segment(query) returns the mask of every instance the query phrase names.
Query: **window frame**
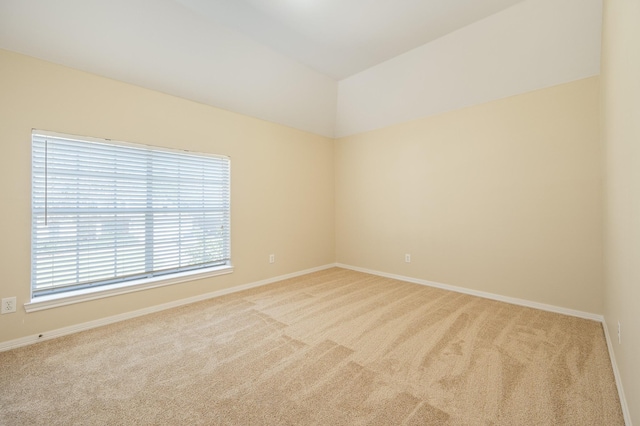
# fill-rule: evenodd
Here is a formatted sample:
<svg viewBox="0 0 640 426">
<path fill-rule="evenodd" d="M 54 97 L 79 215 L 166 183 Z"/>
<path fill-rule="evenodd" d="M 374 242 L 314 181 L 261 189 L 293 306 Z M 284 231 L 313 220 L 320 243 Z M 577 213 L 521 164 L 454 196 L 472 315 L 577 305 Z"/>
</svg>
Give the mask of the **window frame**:
<svg viewBox="0 0 640 426">
<path fill-rule="evenodd" d="M 78 288 L 71 287 L 67 290 L 45 294 L 34 295 L 33 277 L 29 279 L 30 295 L 30 302 L 24 305 L 26 311 L 31 312 L 91 300 L 123 294 L 216 276 L 233 273 L 233 266 L 231 260 L 231 172 L 230 157 L 226 156 L 133 143 L 114 140 L 65 134 L 42 130 L 32 129 L 30 140 L 32 153 L 35 136 L 47 136 L 91 143 L 107 144 L 111 146 L 122 146 L 167 153 L 186 154 L 205 157 L 224 158 L 229 161 L 228 192 L 227 196 L 229 201 L 228 220 L 229 231 L 227 239 L 229 259 L 223 264 L 192 269 L 159 274 L 151 277 L 141 277 L 115 282 L 86 287 L 81 287 L 82 284 L 78 284 Z M 34 241 L 35 236 L 34 223 L 34 199 L 32 193 L 31 200 L 31 222 L 30 226 L 31 238 L 30 252 L 31 256 L 30 266 L 33 271 Z M 32 168 L 30 173 L 32 192 L 35 176 L 34 169 Z"/>
</svg>

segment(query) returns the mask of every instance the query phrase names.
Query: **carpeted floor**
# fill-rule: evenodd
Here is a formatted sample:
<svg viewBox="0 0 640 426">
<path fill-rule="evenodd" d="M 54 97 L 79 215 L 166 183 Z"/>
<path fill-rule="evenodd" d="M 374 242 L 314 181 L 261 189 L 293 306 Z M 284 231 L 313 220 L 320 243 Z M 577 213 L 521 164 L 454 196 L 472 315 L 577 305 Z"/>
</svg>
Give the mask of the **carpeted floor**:
<svg viewBox="0 0 640 426">
<path fill-rule="evenodd" d="M 0 424 L 17 425 L 225 424 L 233 425 L 624 425 L 601 323 L 589 321 L 336 268 L 271 285 L 134 319 L 0 354 Z"/>
</svg>

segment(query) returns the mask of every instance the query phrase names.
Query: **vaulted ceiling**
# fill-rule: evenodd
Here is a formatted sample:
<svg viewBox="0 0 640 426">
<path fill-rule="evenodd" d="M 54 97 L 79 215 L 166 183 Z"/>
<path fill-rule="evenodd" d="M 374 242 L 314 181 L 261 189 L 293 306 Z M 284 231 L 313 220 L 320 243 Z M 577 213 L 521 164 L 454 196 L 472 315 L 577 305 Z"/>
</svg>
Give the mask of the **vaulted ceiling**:
<svg viewBox="0 0 640 426">
<path fill-rule="evenodd" d="M 130 63 L 120 63 L 122 67 L 135 66 L 135 59 L 158 49 L 158 42 L 166 42 L 173 53 L 165 52 L 188 64 L 196 62 L 198 57 L 216 54 L 216 45 L 207 41 L 222 38 L 230 46 L 242 39 L 248 38 L 336 80 L 342 79 L 419 46 L 517 3 L 522 0 L 173 0 L 1 0 L 2 42 L 4 47 L 28 53 L 46 51 L 51 59 L 63 63 L 86 50 L 96 47 L 107 53 L 117 50 L 130 59 Z M 110 61 L 105 54 L 101 60 Z"/>
<path fill-rule="evenodd" d="M 515 0 L 281 0 L 176 0 L 199 16 L 213 25 L 220 25 L 232 28 L 322 73 L 339 80 L 361 71 L 435 39 L 521 1 Z"/>
<path fill-rule="evenodd" d="M 330 137 L 336 135 L 336 116 L 340 114 L 338 98 L 345 81 L 367 80 L 369 71 L 472 26 L 487 23 L 498 15 L 524 17 L 532 41 L 538 34 L 551 40 L 584 35 L 572 27 L 593 25 L 594 17 L 574 14 L 582 8 L 589 12 L 600 0 L 418 0 L 0 0 L 0 48 L 9 50 L 158 91 Z M 567 22 L 565 13 L 553 33 L 539 26 L 553 17 L 557 8 L 570 12 L 577 23 Z M 518 20 L 512 25 L 503 25 L 502 39 L 508 40 L 516 35 L 512 44 L 520 43 Z M 451 53 L 451 58 L 465 58 L 476 48 L 458 43 L 459 50 Z M 526 59 L 535 64 L 537 52 L 547 45 L 539 47 L 523 46 L 535 56 Z M 575 43 L 560 51 L 559 57 L 575 50 Z M 513 49 L 501 49 L 499 54 L 511 58 Z M 482 45 L 482 49 L 490 52 L 491 46 Z M 458 74 L 447 68 L 442 73 Z M 497 87 L 496 94 L 507 93 Z"/>
</svg>

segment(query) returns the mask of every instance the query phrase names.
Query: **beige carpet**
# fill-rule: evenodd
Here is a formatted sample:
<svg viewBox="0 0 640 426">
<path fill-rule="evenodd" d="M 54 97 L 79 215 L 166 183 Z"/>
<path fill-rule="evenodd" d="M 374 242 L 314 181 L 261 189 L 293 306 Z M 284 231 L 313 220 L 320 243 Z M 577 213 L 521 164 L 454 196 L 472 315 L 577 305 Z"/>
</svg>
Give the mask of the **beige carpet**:
<svg viewBox="0 0 640 426">
<path fill-rule="evenodd" d="M 235 294 L 166 311 L 22 348 L 0 354 L 0 424 L 17 425 L 215 424 L 252 425 L 624 425 L 601 324 L 593 322 L 336 268 Z"/>
</svg>

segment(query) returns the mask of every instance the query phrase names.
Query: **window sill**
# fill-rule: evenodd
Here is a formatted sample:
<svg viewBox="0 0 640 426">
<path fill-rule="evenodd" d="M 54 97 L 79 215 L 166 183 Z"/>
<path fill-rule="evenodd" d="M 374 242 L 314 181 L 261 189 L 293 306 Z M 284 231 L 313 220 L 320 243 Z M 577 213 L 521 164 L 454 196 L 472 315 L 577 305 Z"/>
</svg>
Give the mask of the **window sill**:
<svg viewBox="0 0 640 426">
<path fill-rule="evenodd" d="M 173 274 L 169 277 L 165 276 L 143 279 L 134 281 L 78 290 L 69 292 L 38 297 L 30 302 L 24 304 L 25 311 L 29 313 L 87 301 L 119 295 L 154 288 L 221 275 L 228 274 L 233 272 L 233 266 L 227 265 L 216 267 Z"/>
</svg>

